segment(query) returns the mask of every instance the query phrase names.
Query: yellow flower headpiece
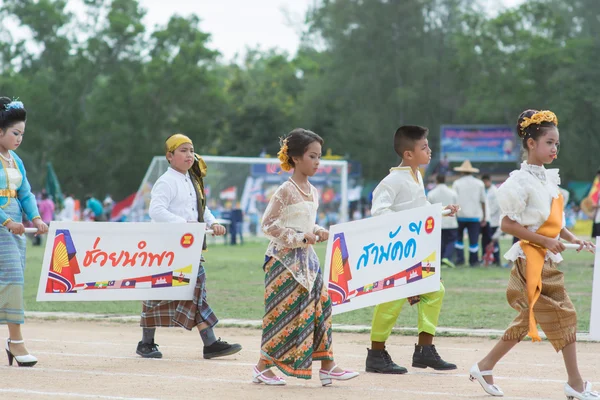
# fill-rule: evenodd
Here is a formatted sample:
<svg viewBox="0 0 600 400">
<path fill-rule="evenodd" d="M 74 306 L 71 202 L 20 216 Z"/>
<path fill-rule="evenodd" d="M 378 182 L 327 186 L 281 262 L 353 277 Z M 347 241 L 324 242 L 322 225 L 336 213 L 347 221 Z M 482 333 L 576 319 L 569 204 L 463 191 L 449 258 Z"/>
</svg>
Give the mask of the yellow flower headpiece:
<svg viewBox="0 0 600 400">
<path fill-rule="evenodd" d="M 530 117 L 524 117 L 520 125 L 521 130 L 520 134 L 525 129 L 531 125 L 538 125 L 544 122 L 548 122 L 552 123 L 558 127 L 558 120 L 556 116 L 553 112 L 548 110 L 547 110 L 537 112 Z M 519 136 L 525 136 L 524 135 Z"/>
<path fill-rule="evenodd" d="M 287 138 L 282 140 L 281 147 L 277 155 L 281 165 L 281 169 L 286 172 L 291 170 L 292 166 L 290 162 L 290 158 L 288 154 L 288 151 Z"/>
</svg>

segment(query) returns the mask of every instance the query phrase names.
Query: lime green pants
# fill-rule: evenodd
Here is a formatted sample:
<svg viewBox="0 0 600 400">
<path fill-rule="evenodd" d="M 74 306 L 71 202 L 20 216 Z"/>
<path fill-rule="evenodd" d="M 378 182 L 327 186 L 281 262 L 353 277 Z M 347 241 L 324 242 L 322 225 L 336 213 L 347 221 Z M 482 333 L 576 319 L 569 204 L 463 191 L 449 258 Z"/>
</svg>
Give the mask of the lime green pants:
<svg viewBox="0 0 600 400">
<path fill-rule="evenodd" d="M 440 289 L 435 292 L 420 295 L 420 300 L 416 305 L 418 313 L 418 333 L 424 332 L 435 336 L 435 334 L 445 292 L 444 285 L 440 281 Z M 371 337 L 371 341 L 378 342 L 385 342 L 390 335 L 406 299 L 401 299 L 377 305 L 375 309 L 372 322 Z"/>
</svg>

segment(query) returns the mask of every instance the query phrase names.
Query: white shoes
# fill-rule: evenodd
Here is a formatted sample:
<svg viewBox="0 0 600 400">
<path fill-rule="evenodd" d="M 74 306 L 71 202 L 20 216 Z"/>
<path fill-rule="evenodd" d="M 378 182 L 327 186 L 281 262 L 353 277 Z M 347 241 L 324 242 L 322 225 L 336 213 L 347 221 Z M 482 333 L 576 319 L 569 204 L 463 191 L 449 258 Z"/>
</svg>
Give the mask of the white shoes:
<svg viewBox="0 0 600 400">
<path fill-rule="evenodd" d="M 484 376 L 491 376 L 493 371 L 480 371 L 477 362 L 470 368 L 470 380 L 473 381 L 477 380 L 480 384 L 486 393 L 491 394 L 489 395 L 495 396 L 502 397 L 504 394 L 500 388 L 494 384 L 490 384 L 485 381 Z"/>
<path fill-rule="evenodd" d="M 270 369 L 263 370 L 262 372 L 258 370 L 257 366 L 254 366 L 253 371 L 253 378 L 252 382 L 258 384 L 263 383 L 267 385 L 281 386 L 286 385 L 286 381 L 278 376 L 270 377 L 265 376 L 264 373 Z"/>
<path fill-rule="evenodd" d="M 10 343 L 18 344 L 22 344 L 25 342 L 22 340 L 11 340 L 10 338 L 6 340 L 6 345 L 5 347 L 8 358 L 9 366 L 13 366 L 13 361 L 15 358 L 19 367 L 30 367 L 34 366 L 37 362 L 37 358 L 30 354 L 19 356 L 13 355 L 10 349 Z"/>
<path fill-rule="evenodd" d="M 335 364 L 329 371 L 321 370 L 319 372 L 319 377 L 323 386 L 331 385 L 333 380 L 341 380 L 343 381 L 352 379 L 358 376 L 359 374 L 358 372 L 348 371 L 345 370 L 341 372 L 334 372 L 332 371 L 338 367 Z"/>
<path fill-rule="evenodd" d="M 589 400 L 600 399 L 600 395 L 597 391 L 592 391 L 592 386 L 590 382 L 585 382 L 584 385 L 585 388 L 583 392 L 578 392 L 573 389 L 568 383 L 565 383 L 564 390 L 565 395 L 566 395 L 568 400 Z"/>
</svg>

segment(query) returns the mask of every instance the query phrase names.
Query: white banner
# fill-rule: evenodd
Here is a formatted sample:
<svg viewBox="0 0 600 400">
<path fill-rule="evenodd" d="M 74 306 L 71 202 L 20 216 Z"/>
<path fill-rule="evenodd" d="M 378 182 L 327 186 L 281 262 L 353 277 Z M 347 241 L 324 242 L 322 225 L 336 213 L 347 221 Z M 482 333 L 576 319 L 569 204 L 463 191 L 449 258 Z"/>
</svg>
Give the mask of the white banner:
<svg viewBox="0 0 600 400">
<path fill-rule="evenodd" d="M 126 300 L 191 300 L 194 292 L 206 226 L 204 223 L 182 223 L 178 224 L 79 222 L 55 221 L 50 225 L 38 291 L 37 301 L 103 301 Z"/>
<path fill-rule="evenodd" d="M 331 226 L 326 256 L 324 275 L 333 304 L 333 315 L 386 302 L 440 290 L 440 262 L 442 205 L 432 205 L 419 208 Z"/>
<path fill-rule="evenodd" d="M 592 289 L 592 297 L 589 334 L 591 339 L 594 340 L 600 341 L 600 247 L 600 237 L 596 237 L 596 250 L 594 267 Z"/>
</svg>

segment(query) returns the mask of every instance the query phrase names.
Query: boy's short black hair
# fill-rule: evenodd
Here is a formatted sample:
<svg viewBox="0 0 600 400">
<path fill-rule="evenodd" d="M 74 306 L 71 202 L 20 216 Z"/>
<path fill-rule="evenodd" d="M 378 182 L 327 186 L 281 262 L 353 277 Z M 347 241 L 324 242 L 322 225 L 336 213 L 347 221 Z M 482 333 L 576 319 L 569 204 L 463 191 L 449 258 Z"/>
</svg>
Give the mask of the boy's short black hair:
<svg viewBox="0 0 600 400">
<path fill-rule="evenodd" d="M 394 136 L 394 149 L 399 156 L 402 157 L 405 151 L 413 151 L 415 148 L 415 143 L 420 140 L 426 138 L 429 132 L 427 127 L 409 125 L 405 125 L 398 128 Z"/>
<path fill-rule="evenodd" d="M 439 184 L 444 184 L 446 181 L 446 176 L 443 174 L 437 174 L 436 178 L 436 182 Z"/>
<path fill-rule="evenodd" d="M 482 175 L 481 179 L 484 180 L 490 180 L 491 182 L 491 178 L 489 174 L 486 174 Z"/>
</svg>

